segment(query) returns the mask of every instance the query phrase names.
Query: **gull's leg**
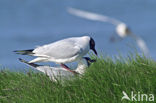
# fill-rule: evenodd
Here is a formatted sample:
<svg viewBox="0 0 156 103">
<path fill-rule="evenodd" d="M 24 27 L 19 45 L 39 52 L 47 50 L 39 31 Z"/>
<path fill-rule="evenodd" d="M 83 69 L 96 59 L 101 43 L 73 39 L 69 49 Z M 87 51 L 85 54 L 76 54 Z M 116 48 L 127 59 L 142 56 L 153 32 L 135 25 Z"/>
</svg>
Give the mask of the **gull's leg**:
<svg viewBox="0 0 156 103">
<path fill-rule="evenodd" d="M 70 72 L 72 72 L 74 74 L 78 74 L 78 73 L 72 70 L 66 65 L 62 63 L 61 62 L 61 66 Z"/>
</svg>

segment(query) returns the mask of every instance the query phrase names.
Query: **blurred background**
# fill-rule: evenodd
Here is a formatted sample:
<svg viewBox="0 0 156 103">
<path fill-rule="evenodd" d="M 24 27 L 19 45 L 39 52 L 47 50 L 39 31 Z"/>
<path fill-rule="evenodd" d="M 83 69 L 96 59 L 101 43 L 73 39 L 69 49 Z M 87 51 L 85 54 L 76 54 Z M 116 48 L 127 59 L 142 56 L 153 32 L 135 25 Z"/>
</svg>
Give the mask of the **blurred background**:
<svg viewBox="0 0 156 103">
<path fill-rule="evenodd" d="M 3 68 L 16 69 L 26 68 L 27 66 L 24 64 L 19 62 L 17 58 L 22 58 L 28 60 L 32 59 L 32 57 L 17 55 L 11 51 L 18 50 L 27 49 L 31 49 L 37 46 L 46 44 L 65 38 L 75 36 L 80 36 L 87 35 L 91 36 L 95 39 L 96 43 L 96 48 L 99 53 L 106 54 L 112 56 L 116 55 L 121 54 L 125 56 L 129 54 L 129 52 L 133 52 L 135 47 L 140 54 L 141 52 L 136 45 L 135 41 L 128 37 L 121 41 L 113 43 L 110 43 L 109 39 L 113 35 L 115 35 L 115 27 L 108 23 L 97 22 L 84 19 L 76 17 L 72 15 L 67 12 L 67 7 L 71 7 L 80 9 L 101 14 L 115 18 L 120 20 L 126 23 L 130 27 L 133 32 L 143 38 L 146 42 L 150 52 L 151 57 L 156 60 L 156 33 L 155 35 L 156 29 L 156 25 L 155 21 L 156 17 L 156 1 L 154 0 L 0 0 L 0 64 Z"/>
</svg>

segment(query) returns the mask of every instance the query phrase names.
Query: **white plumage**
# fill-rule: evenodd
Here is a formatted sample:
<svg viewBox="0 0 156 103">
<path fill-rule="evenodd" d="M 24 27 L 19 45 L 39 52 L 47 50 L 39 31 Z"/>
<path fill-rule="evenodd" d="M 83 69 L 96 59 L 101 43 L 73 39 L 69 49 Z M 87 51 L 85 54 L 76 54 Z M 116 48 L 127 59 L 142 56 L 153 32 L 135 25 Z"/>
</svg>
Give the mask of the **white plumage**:
<svg viewBox="0 0 156 103">
<path fill-rule="evenodd" d="M 80 37 L 73 37 L 57 41 L 46 45 L 40 46 L 34 49 L 25 50 L 21 50 L 13 51 L 18 54 L 25 55 L 37 56 L 35 57 L 38 57 L 28 62 L 30 63 L 43 62 L 54 62 L 59 64 L 65 69 L 72 72 L 69 67 L 68 67 L 63 63 L 67 63 L 76 61 L 82 59 L 82 57 L 88 53 L 90 51 L 88 50 L 93 50 L 96 55 L 97 55 L 97 53 L 95 49 L 95 42 L 91 37 L 87 36 L 84 36 Z"/>
<path fill-rule="evenodd" d="M 72 62 L 81 58 L 88 53 L 89 49 L 90 49 L 89 46 L 90 37 L 88 36 L 85 36 L 81 37 L 74 37 L 65 39 L 49 44 L 38 47 L 31 52 L 35 53 L 32 55 L 35 56 L 39 57 L 29 62 L 30 63 L 41 62 L 45 62 L 49 61 L 57 63 L 65 63 Z"/>
<path fill-rule="evenodd" d="M 54 81 L 68 79 L 68 80 L 72 80 L 75 75 L 82 75 L 84 74 L 86 69 L 89 65 L 90 63 L 95 62 L 95 60 L 91 60 L 89 57 L 89 59 L 86 57 L 82 58 L 81 60 L 79 60 L 77 68 L 73 70 L 75 72 L 70 72 L 67 70 L 59 66 L 58 67 L 54 67 L 42 65 L 38 65 L 33 63 L 30 63 L 22 59 L 19 59 L 20 61 L 27 64 L 35 69 L 48 75 L 50 79 Z"/>
</svg>

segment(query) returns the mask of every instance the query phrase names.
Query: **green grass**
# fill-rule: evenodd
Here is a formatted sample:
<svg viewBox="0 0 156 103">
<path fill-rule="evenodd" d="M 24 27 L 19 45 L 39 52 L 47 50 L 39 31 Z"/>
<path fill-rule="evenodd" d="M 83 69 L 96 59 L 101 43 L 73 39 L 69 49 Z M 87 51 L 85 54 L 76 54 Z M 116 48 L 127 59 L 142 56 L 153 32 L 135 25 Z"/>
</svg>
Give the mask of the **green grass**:
<svg viewBox="0 0 156 103">
<path fill-rule="evenodd" d="M 146 94 L 154 94 L 156 97 L 156 62 L 142 57 L 138 56 L 129 58 L 128 56 L 126 60 L 120 59 L 113 60 L 110 58 L 102 58 L 98 59 L 96 63 L 92 64 L 87 70 L 85 75 L 72 81 L 67 81 L 62 84 L 61 82 L 54 82 L 50 81 L 48 77 L 41 73 L 29 72 L 25 74 L 21 73 L 6 71 L 0 71 L 0 103 L 133 103 L 133 102 L 126 100 L 121 101 L 121 97 L 123 96 L 122 91 L 125 91 L 130 96 L 131 91 L 138 92 Z M 135 102 L 138 103 L 143 103 L 141 102 Z"/>
</svg>

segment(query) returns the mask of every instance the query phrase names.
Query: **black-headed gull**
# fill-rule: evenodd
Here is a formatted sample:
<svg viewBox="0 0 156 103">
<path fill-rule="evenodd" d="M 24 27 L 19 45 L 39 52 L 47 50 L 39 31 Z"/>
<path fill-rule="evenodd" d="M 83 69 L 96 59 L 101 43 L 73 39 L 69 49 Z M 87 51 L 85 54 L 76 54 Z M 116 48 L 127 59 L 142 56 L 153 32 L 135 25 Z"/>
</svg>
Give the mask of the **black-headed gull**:
<svg viewBox="0 0 156 103">
<path fill-rule="evenodd" d="M 89 50 L 93 50 L 96 55 L 97 55 L 97 53 L 95 49 L 95 42 L 92 37 L 87 36 L 84 36 L 80 37 L 73 37 L 57 41 L 46 45 L 40 46 L 34 49 L 26 50 L 18 50 L 13 52 L 16 52 L 17 54 L 26 55 L 34 56 L 38 57 L 28 62 L 30 63 L 43 62 L 54 62 L 59 64 L 64 68 L 72 72 L 69 67 L 68 67 L 63 63 L 68 63 L 76 61 L 81 59 L 83 59 L 81 58 L 89 52 Z"/>
<path fill-rule="evenodd" d="M 74 72 L 76 73 L 71 73 L 73 72 L 70 72 L 63 68 L 59 66 L 57 67 L 55 67 L 40 65 L 32 63 L 30 63 L 22 59 L 19 59 L 20 61 L 27 64 L 35 69 L 44 73 L 49 76 L 50 79 L 54 81 L 65 79 L 70 79 L 68 80 L 72 79 L 72 77 L 76 75 L 74 74 L 77 73 L 76 74 L 80 75 L 84 74 L 85 71 L 87 67 L 89 67 L 91 63 L 95 62 L 97 60 L 92 60 L 88 57 L 83 57 L 83 58 L 79 60 L 77 68 L 73 70 Z"/>
<path fill-rule="evenodd" d="M 67 10 L 70 14 L 83 18 L 95 21 L 107 22 L 112 24 L 116 26 L 116 33 L 117 33 L 119 37 L 123 38 L 129 36 L 133 38 L 136 42 L 138 46 L 141 50 L 146 56 L 149 56 L 149 50 L 144 40 L 140 37 L 132 33 L 132 32 L 125 23 L 110 17 L 99 14 L 94 13 L 78 9 L 72 8 L 68 8 Z"/>
</svg>

